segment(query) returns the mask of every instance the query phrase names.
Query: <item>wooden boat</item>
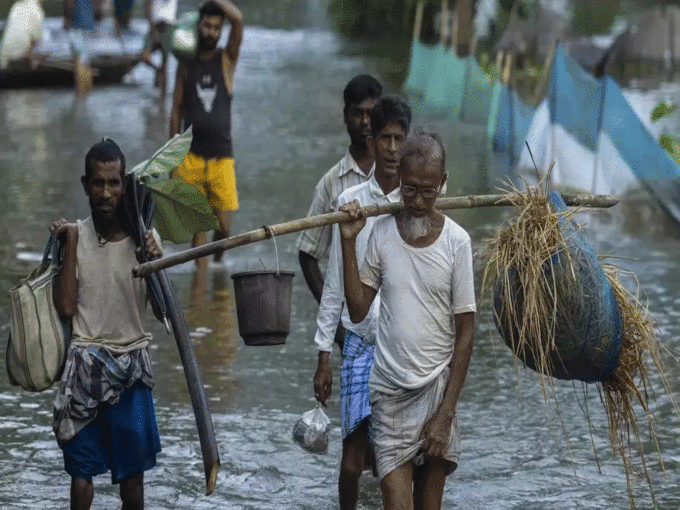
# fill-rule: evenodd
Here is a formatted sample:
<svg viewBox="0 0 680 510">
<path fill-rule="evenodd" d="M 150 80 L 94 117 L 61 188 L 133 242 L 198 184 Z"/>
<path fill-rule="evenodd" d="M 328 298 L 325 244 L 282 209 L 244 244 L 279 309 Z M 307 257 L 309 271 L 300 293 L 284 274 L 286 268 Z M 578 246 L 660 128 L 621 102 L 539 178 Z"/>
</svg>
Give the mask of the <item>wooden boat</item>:
<svg viewBox="0 0 680 510">
<path fill-rule="evenodd" d="M 35 69 L 27 65 L 11 65 L 8 69 L 0 70 L 0 89 L 55 87 L 73 87 L 75 82 L 75 65 L 73 60 L 71 44 L 67 32 L 63 30 L 61 18 L 46 18 L 43 25 L 43 40 L 40 44 L 39 51 L 47 56 L 47 60 Z M 92 69 L 94 85 L 119 84 L 125 75 L 140 61 L 148 26 L 146 20 L 136 19 L 131 20 L 130 27 L 120 38 L 115 35 L 112 20 L 106 19 L 99 24 L 96 29 L 89 33 L 86 40 L 88 47 L 88 62 Z M 4 26 L 4 22 L 0 20 L 0 34 Z"/>
<path fill-rule="evenodd" d="M 75 67 L 73 61 L 68 59 L 56 59 L 47 61 L 35 69 L 28 66 L 16 66 L 0 71 L 0 89 L 38 88 L 73 87 L 75 80 Z M 101 54 L 91 58 L 90 63 L 93 70 L 93 80 L 95 85 L 115 84 L 121 82 L 123 78 L 140 60 L 140 55 L 111 55 Z"/>
</svg>

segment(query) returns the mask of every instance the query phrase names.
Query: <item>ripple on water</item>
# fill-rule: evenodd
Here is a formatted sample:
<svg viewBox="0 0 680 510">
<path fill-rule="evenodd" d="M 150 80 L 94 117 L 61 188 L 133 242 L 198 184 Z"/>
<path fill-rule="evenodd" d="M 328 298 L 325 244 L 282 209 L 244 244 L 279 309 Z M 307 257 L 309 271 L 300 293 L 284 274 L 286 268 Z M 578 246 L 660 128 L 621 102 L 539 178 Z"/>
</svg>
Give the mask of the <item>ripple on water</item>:
<svg viewBox="0 0 680 510">
<path fill-rule="evenodd" d="M 2 420 L 4 421 L 0 421 L 0 429 L 18 429 L 23 428 L 25 424 L 24 423 L 8 420 Z"/>
</svg>

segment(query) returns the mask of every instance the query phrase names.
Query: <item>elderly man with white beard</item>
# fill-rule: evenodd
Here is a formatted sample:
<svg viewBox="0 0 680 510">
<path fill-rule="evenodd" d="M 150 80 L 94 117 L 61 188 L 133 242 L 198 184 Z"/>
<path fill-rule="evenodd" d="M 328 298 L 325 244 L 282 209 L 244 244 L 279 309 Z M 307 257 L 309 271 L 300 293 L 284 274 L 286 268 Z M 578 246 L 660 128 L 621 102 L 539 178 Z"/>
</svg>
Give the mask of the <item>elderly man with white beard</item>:
<svg viewBox="0 0 680 510">
<path fill-rule="evenodd" d="M 446 477 L 457 468 L 460 446 L 456 413 L 457 402 L 465 381 L 473 346 L 476 304 L 474 292 L 471 241 L 464 229 L 434 208 L 435 202 L 446 180 L 444 148 L 437 134 L 421 133 L 407 140 L 400 162 L 400 184 L 404 207 L 398 215 L 383 217 L 375 222 L 361 270 L 356 257 L 355 238 L 365 225 L 365 218 L 357 201 L 339 208 L 350 214 L 350 220 L 341 224 L 345 296 L 350 318 L 355 323 L 364 319 L 379 288 L 381 297 L 374 363 L 369 382 L 372 414 L 372 435 L 385 510 L 440 510 Z"/>
</svg>

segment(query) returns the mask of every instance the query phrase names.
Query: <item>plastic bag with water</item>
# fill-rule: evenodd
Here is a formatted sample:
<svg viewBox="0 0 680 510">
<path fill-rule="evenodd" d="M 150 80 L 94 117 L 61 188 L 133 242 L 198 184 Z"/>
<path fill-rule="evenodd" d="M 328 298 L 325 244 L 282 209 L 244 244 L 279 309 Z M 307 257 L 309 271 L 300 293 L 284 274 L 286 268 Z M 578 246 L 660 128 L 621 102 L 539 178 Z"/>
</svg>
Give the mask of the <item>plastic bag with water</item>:
<svg viewBox="0 0 680 510">
<path fill-rule="evenodd" d="M 309 452 L 322 454 L 327 452 L 331 423 L 319 404 L 315 408 L 306 412 L 297 420 L 293 430 L 293 438 L 296 443 Z"/>
</svg>

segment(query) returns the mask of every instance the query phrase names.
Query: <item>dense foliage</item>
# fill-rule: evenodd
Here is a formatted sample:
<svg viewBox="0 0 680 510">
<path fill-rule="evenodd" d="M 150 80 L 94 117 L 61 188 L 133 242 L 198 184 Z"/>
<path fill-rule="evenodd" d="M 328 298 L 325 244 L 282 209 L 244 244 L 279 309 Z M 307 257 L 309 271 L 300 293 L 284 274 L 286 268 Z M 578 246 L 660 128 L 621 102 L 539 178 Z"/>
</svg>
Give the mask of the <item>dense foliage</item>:
<svg viewBox="0 0 680 510">
<path fill-rule="evenodd" d="M 417 0 L 331 0 L 330 11 L 333 24 L 340 33 L 351 37 L 378 38 L 387 36 L 392 37 L 410 39 Z M 616 17 L 632 11 L 638 11 L 658 5 L 680 4 L 680 0 L 571 0 L 568 11 L 572 21 L 572 29 L 577 33 L 588 35 L 608 33 Z M 500 36 L 507 25 L 513 8 L 515 8 L 519 19 L 530 19 L 536 11 L 539 0 L 496 0 L 496 16 L 489 27 L 488 44 L 492 45 Z M 424 39 L 435 38 L 432 27 L 442 4 L 442 0 L 425 0 L 425 8 L 423 25 Z M 449 8 L 453 8 L 457 0 L 448 0 Z"/>
<path fill-rule="evenodd" d="M 353 37 L 380 38 L 387 36 L 399 39 L 407 39 L 411 38 L 417 0 L 332 0 L 330 7 L 331 20 L 341 34 Z M 441 2 L 437 0 L 425 0 L 423 28 L 431 27 L 434 14 L 440 10 Z M 455 4 L 455 0 L 451 0 L 450 4 Z"/>
<path fill-rule="evenodd" d="M 586 35 L 603 34 L 609 33 L 615 18 L 622 13 L 622 6 L 620 0 L 579 0 L 577 1 L 572 1 L 572 28 L 577 33 Z"/>
</svg>

